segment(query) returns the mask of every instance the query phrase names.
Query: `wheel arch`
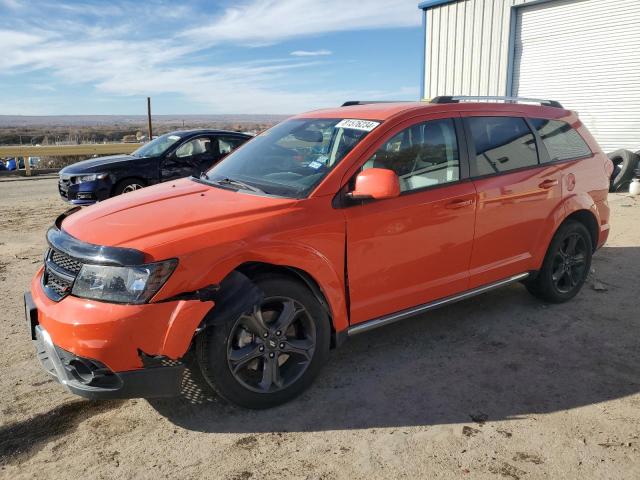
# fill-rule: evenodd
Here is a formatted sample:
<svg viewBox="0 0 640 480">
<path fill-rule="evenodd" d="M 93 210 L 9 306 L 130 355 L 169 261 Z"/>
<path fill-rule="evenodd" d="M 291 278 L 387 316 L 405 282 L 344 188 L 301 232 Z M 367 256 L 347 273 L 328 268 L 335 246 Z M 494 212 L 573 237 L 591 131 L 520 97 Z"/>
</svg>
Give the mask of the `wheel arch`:
<svg viewBox="0 0 640 480">
<path fill-rule="evenodd" d="M 545 224 L 544 232 L 539 239 L 539 246 L 534 253 L 534 270 L 541 268 L 543 262 L 553 238 L 560 227 L 566 222 L 570 220 L 577 221 L 585 225 L 591 236 L 593 251 L 597 249 L 600 231 L 599 226 L 599 217 L 597 208 L 592 198 L 587 194 L 581 194 L 579 195 L 574 195 L 558 205 L 549 216 Z"/>
<path fill-rule="evenodd" d="M 597 248 L 599 232 L 599 228 L 597 219 L 594 213 L 590 210 L 585 209 L 581 209 L 573 212 L 565 218 L 561 225 L 569 221 L 576 221 L 584 225 L 590 233 L 592 245 L 592 251 L 595 251 Z"/>
<path fill-rule="evenodd" d="M 237 266 L 234 270 L 244 274 L 250 279 L 252 279 L 259 275 L 270 274 L 285 276 L 301 282 L 311 291 L 327 314 L 329 319 L 331 331 L 331 344 L 332 348 L 338 346 L 342 337 L 336 332 L 335 317 L 330 303 L 320 284 L 311 274 L 300 268 L 292 266 L 275 264 L 259 261 L 248 261 Z"/>
</svg>

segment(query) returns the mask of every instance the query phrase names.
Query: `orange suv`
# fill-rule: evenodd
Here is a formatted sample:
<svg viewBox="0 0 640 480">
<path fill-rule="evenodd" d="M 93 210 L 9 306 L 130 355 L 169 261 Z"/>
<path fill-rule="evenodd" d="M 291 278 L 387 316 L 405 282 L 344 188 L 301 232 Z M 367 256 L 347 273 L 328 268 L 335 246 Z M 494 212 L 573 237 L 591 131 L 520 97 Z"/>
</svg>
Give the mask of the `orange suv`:
<svg viewBox="0 0 640 480">
<path fill-rule="evenodd" d="M 223 398 L 245 407 L 264 408 L 287 401 L 309 386 L 331 351 L 348 337 L 514 282 L 522 282 L 531 293 L 547 302 L 566 302 L 579 292 L 588 274 L 593 253 L 606 242 L 609 231 L 608 186 L 612 165 L 577 116 L 556 102 L 513 99 L 439 97 L 429 102 L 348 102 L 341 107 L 305 113 L 286 120 L 246 143 L 201 176 L 157 185 L 61 215 L 47 233 L 49 248 L 25 298 L 27 321 L 44 367 L 71 392 L 91 398 L 168 396 L 179 392 L 187 358 L 194 358 L 210 386 Z"/>
</svg>

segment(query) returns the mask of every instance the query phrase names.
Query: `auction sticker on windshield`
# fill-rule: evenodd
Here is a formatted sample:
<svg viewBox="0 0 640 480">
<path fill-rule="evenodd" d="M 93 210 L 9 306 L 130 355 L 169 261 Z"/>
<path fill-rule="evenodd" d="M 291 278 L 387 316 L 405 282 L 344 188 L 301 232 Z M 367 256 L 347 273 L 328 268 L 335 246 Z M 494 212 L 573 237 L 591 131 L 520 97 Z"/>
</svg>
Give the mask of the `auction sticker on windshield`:
<svg viewBox="0 0 640 480">
<path fill-rule="evenodd" d="M 337 123 L 335 128 L 340 128 L 361 130 L 369 132 L 379 125 L 381 123 L 379 122 L 365 120 L 353 119 L 344 119 Z"/>
</svg>

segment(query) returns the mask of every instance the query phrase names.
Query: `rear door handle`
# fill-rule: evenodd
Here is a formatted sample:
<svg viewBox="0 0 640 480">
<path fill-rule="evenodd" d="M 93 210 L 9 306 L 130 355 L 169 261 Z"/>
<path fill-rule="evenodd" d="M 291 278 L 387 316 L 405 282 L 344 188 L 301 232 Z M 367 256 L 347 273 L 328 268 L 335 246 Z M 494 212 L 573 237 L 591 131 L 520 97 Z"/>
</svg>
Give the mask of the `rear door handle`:
<svg viewBox="0 0 640 480">
<path fill-rule="evenodd" d="M 539 184 L 539 188 L 545 189 L 549 189 L 559 184 L 559 182 L 556 178 L 555 180 L 548 179 Z"/>
<path fill-rule="evenodd" d="M 462 208 L 473 205 L 474 201 L 470 199 L 466 200 L 455 200 L 445 205 L 446 208 L 451 209 L 455 209 Z"/>
</svg>

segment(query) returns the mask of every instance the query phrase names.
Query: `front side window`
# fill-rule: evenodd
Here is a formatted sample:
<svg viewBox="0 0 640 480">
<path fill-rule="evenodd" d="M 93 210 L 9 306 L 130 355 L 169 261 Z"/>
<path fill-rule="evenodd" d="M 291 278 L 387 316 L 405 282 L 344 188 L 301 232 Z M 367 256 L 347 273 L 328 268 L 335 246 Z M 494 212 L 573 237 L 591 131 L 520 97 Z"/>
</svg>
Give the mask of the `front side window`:
<svg viewBox="0 0 640 480">
<path fill-rule="evenodd" d="M 177 142 L 182 138 L 178 135 L 172 134 L 165 134 L 155 139 L 144 145 L 132 153 L 132 156 L 140 158 L 145 158 L 158 156 L 163 154 Z"/>
<path fill-rule="evenodd" d="M 286 120 L 254 138 L 239 149 L 232 152 L 206 173 L 202 180 L 223 187 L 235 188 L 294 198 L 304 198 L 369 132 L 378 126 L 380 122 L 346 119 L 297 119 Z"/>
<path fill-rule="evenodd" d="M 400 132 L 387 141 L 364 165 L 362 169 L 373 168 L 381 168 L 393 170 L 399 178 L 401 192 L 409 191 L 459 180 L 460 176 L 458 144 L 453 119 L 442 119 L 416 124 Z"/>
<path fill-rule="evenodd" d="M 536 119 L 530 119 L 531 123 L 538 132 L 549 154 L 550 161 L 570 160 L 591 155 L 591 150 L 578 132 L 565 122 L 556 120 Z"/>
<path fill-rule="evenodd" d="M 534 136 L 523 118 L 516 117 L 468 117 L 468 121 L 475 146 L 476 156 L 471 162 L 471 176 L 480 176 L 505 172 L 538 164 L 538 157 L 536 144 Z"/>
</svg>

